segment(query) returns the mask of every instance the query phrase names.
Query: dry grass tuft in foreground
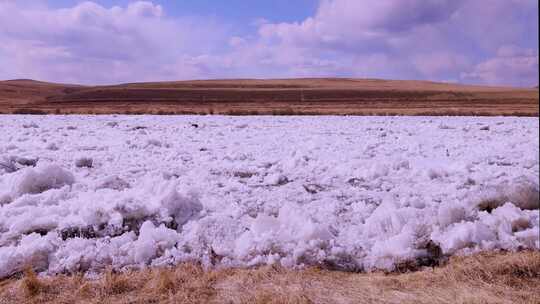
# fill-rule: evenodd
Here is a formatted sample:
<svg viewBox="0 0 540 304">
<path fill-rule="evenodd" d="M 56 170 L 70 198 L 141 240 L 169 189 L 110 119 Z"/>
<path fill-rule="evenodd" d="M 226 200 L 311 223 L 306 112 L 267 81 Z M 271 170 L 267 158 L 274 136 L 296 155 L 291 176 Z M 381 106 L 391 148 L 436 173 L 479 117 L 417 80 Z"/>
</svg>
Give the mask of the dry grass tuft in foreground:
<svg viewBox="0 0 540 304">
<path fill-rule="evenodd" d="M 40 281 L 37 276 L 35 272 L 30 268 L 24 271 L 24 277 L 21 283 L 22 283 L 23 289 L 27 297 L 32 297 L 37 295 L 42 292 L 46 292 L 46 288 L 47 286 Z"/>
<path fill-rule="evenodd" d="M 448 265 L 438 268 L 430 268 L 415 272 L 398 274 L 368 273 L 350 273 L 309 268 L 304 270 L 292 270 L 269 266 L 256 269 L 203 270 L 199 265 L 183 264 L 173 268 L 158 268 L 122 273 L 107 272 L 98 280 L 89 280 L 80 275 L 66 276 L 62 275 L 45 278 L 38 277 L 29 269 L 22 278 L 0 282 L 0 303 L 191 303 L 327 303 L 540 303 L 538 288 L 540 281 L 540 251 L 526 251 L 515 253 L 484 253 L 466 257 L 452 257 Z"/>
</svg>

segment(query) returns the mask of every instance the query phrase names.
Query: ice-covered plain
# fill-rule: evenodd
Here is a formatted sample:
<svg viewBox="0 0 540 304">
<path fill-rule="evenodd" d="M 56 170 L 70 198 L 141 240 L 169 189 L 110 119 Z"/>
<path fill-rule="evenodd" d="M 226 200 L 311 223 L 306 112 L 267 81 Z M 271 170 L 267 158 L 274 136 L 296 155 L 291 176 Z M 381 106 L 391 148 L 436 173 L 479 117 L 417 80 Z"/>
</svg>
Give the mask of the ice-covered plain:
<svg viewBox="0 0 540 304">
<path fill-rule="evenodd" d="M 484 250 L 540 249 L 538 199 L 539 175 L 539 122 L 537 118 L 493 117 L 290 117 L 160 116 L 0 116 L 0 279 L 15 274 L 27 267 L 49 274 L 76 272 L 94 273 L 112 267 L 118 270 L 193 261 L 212 267 L 242 267 L 276 263 L 289 267 L 312 265 L 349 270 L 391 270 L 401 264 Z"/>
</svg>

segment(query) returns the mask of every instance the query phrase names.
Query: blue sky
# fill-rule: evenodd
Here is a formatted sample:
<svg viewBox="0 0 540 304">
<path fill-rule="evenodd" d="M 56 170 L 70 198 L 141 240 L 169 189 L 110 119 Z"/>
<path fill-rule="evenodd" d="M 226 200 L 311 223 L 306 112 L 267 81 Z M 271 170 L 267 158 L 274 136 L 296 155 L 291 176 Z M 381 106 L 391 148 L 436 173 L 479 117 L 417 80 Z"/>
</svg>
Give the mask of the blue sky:
<svg viewBox="0 0 540 304">
<path fill-rule="evenodd" d="M 258 19 L 263 18 L 273 22 L 290 22 L 302 20 L 314 14 L 318 5 L 318 0 L 274 0 L 270 1 L 252 0 L 230 0 L 226 1 L 206 0 L 174 0 L 172 1 L 158 1 L 154 2 L 162 6 L 168 15 L 173 17 L 192 16 L 205 16 L 216 17 L 242 28 Z M 71 7 L 85 1 L 63 0 L 49 1 L 50 7 L 56 8 Z M 106 7 L 117 6 L 125 6 L 134 1 L 126 0 L 116 1 L 108 0 L 99 0 L 94 2 Z"/>
<path fill-rule="evenodd" d="M 168 80 L 220 78 L 358 77 L 363 78 L 416 79 L 492 85 L 532 86 L 538 84 L 538 0 L 280 0 L 268 1 L 246 0 L 135 1 L 0 0 L 0 79 L 33 78 L 50 81 L 92 84 Z"/>
<path fill-rule="evenodd" d="M 254 35 L 257 31 L 257 26 L 260 22 L 265 20 L 269 22 L 292 22 L 305 19 L 314 14 L 318 6 L 318 0 L 274 0 L 270 1 L 254 0 L 229 0 L 225 1 L 207 0 L 175 0 L 171 1 L 153 1 L 163 7 L 166 16 L 176 18 L 188 17 L 209 18 L 218 21 L 229 30 L 230 33 L 236 35 Z M 78 0 L 58 0 L 56 1 L 41 1 L 49 7 L 58 9 L 75 6 L 86 1 Z M 95 0 L 93 2 L 105 7 L 119 6 L 124 7 L 135 1 L 129 0 Z"/>
</svg>

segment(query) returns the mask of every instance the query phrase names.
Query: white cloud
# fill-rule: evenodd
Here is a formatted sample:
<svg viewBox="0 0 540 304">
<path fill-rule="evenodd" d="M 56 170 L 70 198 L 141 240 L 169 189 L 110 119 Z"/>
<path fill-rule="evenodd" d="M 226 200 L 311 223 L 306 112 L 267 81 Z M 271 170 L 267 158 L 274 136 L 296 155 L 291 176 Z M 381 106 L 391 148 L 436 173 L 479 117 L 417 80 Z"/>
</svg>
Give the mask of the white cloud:
<svg viewBox="0 0 540 304">
<path fill-rule="evenodd" d="M 10 58 L 8 75 L 0 75 L 3 78 L 25 77 L 59 81 L 71 81 L 87 83 L 103 83 L 148 80 L 156 80 L 203 77 L 194 71 L 200 70 L 195 66 L 191 67 L 190 57 L 213 51 L 217 44 L 227 39 L 225 31 L 212 20 L 182 19 L 173 19 L 165 17 L 162 7 L 151 2 L 134 2 L 125 7 L 106 8 L 95 3 L 87 1 L 73 7 L 64 9 L 49 9 L 45 7 L 29 7 L 22 8 L 11 2 L 0 2 L 0 38 L 2 42 L 0 49 L 0 56 Z M 179 71 L 170 70 L 170 66 L 179 66 Z"/>
<path fill-rule="evenodd" d="M 497 55 L 474 66 L 471 72 L 464 72 L 461 77 L 466 80 L 471 80 L 492 85 L 498 85 L 505 84 L 509 85 L 530 87 L 538 84 L 539 58 L 532 49 L 522 49 L 516 46 L 503 46 L 497 51 Z"/>
<path fill-rule="evenodd" d="M 465 55 L 448 52 L 443 51 L 441 52 L 424 53 L 413 56 L 412 61 L 417 70 L 423 75 L 434 78 L 446 73 L 459 73 L 470 66 L 470 61 Z"/>
<path fill-rule="evenodd" d="M 0 1 L 0 78 L 36 78 L 46 80 L 85 83 L 101 83 L 202 78 L 284 77 L 335 76 L 404 79 L 457 80 L 474 83 L 528 85 L 538 79 L 538 50 L 537 41 L 530 38 L 538 36 L 538 2 L 534 0 L 492 0 L 486 1 L 466 0 L 321 0 L 317 12 L 311 17 L 291 23 L 271 23 L 263 19 L 256 19 L 257 32 L 246 36 L 230 35 L 226 24 L 208 18 L 182 17 L 175 18 L 169 17 L 163 7 L 153 2 L 143 1 L 133 2 L 124 7 L 105 7 L 89 1 L 65 9 L 52 9 L 45 6 L 22 7 L 21 2 Z"/>
<path fill-rule="evenodd" d="M 479 60 L 494 53 L 493 49 L 503 44 L 512 43 L 522 47 L 531 44 L 530 38 L 538 34 L 536 9 L 531 14 L 531 9 L 539 6 L 536 0 L 490 0 L 490 2 L 470 0 L 323 0 L 315 15 L 300 22 L 270 24 L 261 24 L 259 31 L 259 39 L 243 48 L 251 48 L 250 53 L 265 53 L 264 61 L 282 65 L 291 75 L 304 74 L 297 72 L 315 70 L 318 74 L 372 77 L 439 79 L 459 79 L 461 74 L 472 73 L 471 69 L 482 69 L 475 66 Z M 530 77 L 527 71 L 503 74 L 496 77 L 465 77 L 460 80 L 480 83 L 517 84 L 528 83 Z M 515 69 L 525 70 L 522 63 L 512 63 Z"/>
</svg>

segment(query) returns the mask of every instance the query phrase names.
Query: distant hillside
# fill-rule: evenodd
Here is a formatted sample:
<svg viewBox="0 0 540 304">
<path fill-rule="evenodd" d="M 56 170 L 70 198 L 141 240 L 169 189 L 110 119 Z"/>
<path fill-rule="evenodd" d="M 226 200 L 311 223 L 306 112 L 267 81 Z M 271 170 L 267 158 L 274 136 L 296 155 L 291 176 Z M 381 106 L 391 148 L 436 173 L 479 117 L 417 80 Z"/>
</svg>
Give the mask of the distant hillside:
<svg viewBox="0 0 540 304">
<path fill-rule="evenodd" d="M 473 86 L 422 81 L 329 78 L 308 78 L 304 79 L 277 79 L 267 80 L 245 79 L 183 81 L 171 82 L 133 83 L 105 86 L 89 86 L 49 83 L 25 79 L 0 81 L 0 113 L 101 113 L 208 114 L 323 114 L 378 115 L 522 115 L 533 116 L 538 115 L 538 90 L 521 88 Z"/>
</svg>

